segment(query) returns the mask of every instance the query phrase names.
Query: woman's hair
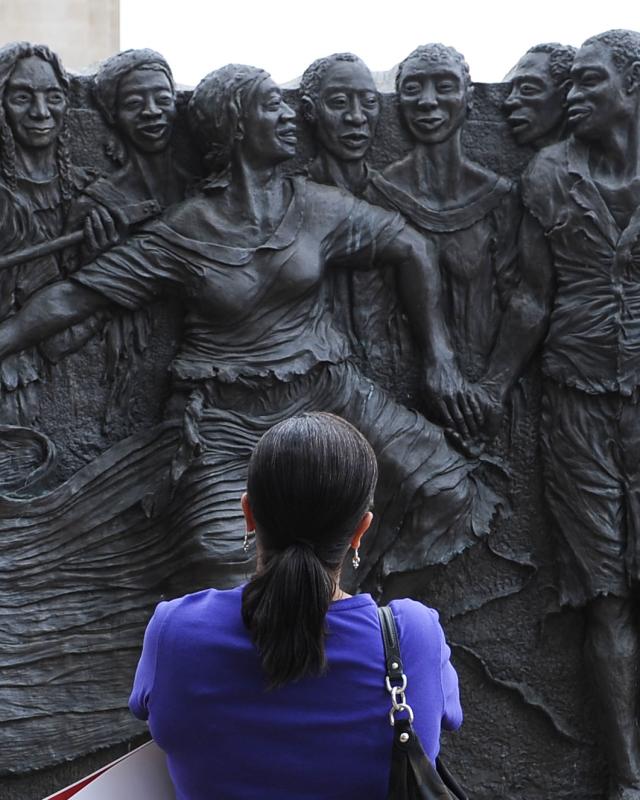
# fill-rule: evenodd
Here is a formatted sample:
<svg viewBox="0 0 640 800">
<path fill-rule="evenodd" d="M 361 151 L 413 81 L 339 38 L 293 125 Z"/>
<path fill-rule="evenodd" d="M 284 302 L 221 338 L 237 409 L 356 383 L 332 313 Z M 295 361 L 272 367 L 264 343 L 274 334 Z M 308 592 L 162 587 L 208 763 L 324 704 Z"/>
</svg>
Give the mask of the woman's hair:
<svg viewBox="0 0 640 800">
<path fill-rule="evenodd" d="M 191 130 L 205 155 L 208 170 L 213 173 L 220 173 L 229 167 L 233 148 L 238 133 L 239 125 L 245 115 L 247 102 L 254 89 L 270 75 L 262 69 L 246 65 L 229 64 L 210 73 L 201 80 L 194 90 L 188 105 L 188 119 Z"/>
<path fill-rule="evenodd" d="M 243 590 L 242 617 L 260 654 L 270 689 L 309 675 L 320 674 L 326 667 L 324 622 L 335 588 L 334 574 L 340 569 L 356 528 L 372 502 L 377 478 L 377 464 L 373 449 L 363 436 L 348 422 L 329 413 L 306 413 L 278 423 L 260 439 L 250 459 L 247 490 L 261 548 L 261 568 Z"/>
<path fill-rule="evenodd" d="M 46 46 L 27 42 L 13 42 L 0 48 L 0 171 L 5 184 L 14 191 L 17 187 L 15 140 L 4 110 L 4 96 L 8 82 L 18 62 L 22 59 L 36 57 L 50 64 L 63 93 L 68 97 L 69 89 L 69 79 L 59 57 Z M 71 173 L 71 165 L 68 128 L 65 120 L 57 140 L 56 157 L 62 200 L 69 201 L 72 197 L 73 191 Z"/>
</svg>

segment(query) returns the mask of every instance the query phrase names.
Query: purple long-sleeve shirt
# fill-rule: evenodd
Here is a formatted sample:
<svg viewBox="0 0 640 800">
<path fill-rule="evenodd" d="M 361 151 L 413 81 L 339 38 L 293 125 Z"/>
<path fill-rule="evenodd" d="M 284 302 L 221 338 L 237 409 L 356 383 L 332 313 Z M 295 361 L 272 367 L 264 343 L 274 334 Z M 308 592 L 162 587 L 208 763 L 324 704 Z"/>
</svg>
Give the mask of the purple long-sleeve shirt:
<svg viewBox="0 0 640 800">
<path fill-rule="evenodd" d="M 392 731 L 388 718 L 390 697 L 384 686 L 385 671 L 382 639 L 374 600 L 366 593 L 332 603 L 328 614 L 326 647 L 329 669 L 324 676 L 306 678 L 276 690 L 267 691 L 258 655 L 241 620 L 241 587 L 226 591 L 208 590 L 159 604 L 149 624 L 129 703 L 135 716 L 148 720 L 152 736 L 166 753 L 178 800 L 254 800 L 261 797 L 282 800 L 352 800 L 356 797 L 385 800 L 388 785 Z M 414 725 L 430 758 L 438 755 L 440 728 L 457 729 L 462 721 L 457 677 L 436 611 L 407 599 L 391 602 L 398 628 L 405 671 L 408 677 L 407 699 L 415 713 Z"/>
</svg>

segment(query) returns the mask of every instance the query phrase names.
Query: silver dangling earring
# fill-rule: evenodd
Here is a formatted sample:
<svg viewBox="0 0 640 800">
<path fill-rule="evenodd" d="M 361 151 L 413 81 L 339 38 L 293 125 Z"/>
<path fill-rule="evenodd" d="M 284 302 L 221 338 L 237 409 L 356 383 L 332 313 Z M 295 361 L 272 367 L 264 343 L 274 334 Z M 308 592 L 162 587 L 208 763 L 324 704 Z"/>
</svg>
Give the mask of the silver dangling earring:
<svg viewBox="0 0 640 800">
<path fill-rule="evenodd" d="M 354 554 L 352 559 L 352 563 L 354 570 L 357 570 L 360 564 L 359 548 L 357 546 L 354 551 Z"/>
<path fill-rule="evenodd" d="M 253 531 L 245 530 L 244 537 L 243 546 L 243 550 L 246 554 L 249 550 L 249 534 L 254 532 Z"/>
</svg>

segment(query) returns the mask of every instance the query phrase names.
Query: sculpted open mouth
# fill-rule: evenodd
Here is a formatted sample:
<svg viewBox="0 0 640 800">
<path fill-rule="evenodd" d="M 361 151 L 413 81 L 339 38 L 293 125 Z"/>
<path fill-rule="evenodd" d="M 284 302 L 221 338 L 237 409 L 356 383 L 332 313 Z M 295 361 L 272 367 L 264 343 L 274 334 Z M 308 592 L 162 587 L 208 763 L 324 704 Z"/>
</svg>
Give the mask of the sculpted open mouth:
<svg viewBox="0 0 640 800">
<path fill-rule="evenodd" d="M 442 126 L 445 120 L 442 116 L 422 116 L 414 119 L 414 124 L 419 128 L 429 132 L 435 131 Z"/>
<path fill-rule="evenodd" d="M 277 135 L 279 139 L 289 145 L 295 146 L 297 142 L 297 132 L 295 127 L 289 127 L 278 130 Z"/>
<path fill-rule="evenodd" d="M 570 123 L 574 124 L 586 118 L 591 114 L 591 110 L 587 107 L 577 106 L 570 106 L 567 112 L 567 118 Z"/>
<path fill-rule="evenodd" d="M 363 132 L 349 132 L 351 133 L 344 134 L 339 137 L 340 140 L 347 148 L 358 149 L 368 144 L 370 139 L 369 135 Z"/>
<path fill-rule="evenodd" d="M 525 117 L 517 116 L 508 116 L 508 122 L 513 132 L 516 133 L 522 132 L 529 127 L 531 123 L 529 119 Z"/>
<path fill-rule="evenodd" d="M 160 138 L 165 135 L 168 129 L 168 125 L 164 123 L 159 123 L 155 124 L 149 124 L 138 127 L 138 131 L 149 138 Z"/>
</svg>

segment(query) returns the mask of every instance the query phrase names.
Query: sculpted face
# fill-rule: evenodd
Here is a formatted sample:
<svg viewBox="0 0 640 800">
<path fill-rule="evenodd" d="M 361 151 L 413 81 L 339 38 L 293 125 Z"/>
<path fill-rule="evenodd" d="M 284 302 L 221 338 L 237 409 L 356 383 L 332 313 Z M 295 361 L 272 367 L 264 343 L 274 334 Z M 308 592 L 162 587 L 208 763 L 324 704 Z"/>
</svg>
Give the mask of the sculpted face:
<svg viewBox="0 0 640 800">
<path fill-rule="evenodd" d="M 462 125 L 466 117 L 468 93 L 462 67 L 452 60 L 439 63 L 428 63 L 418 59 L 407 61 L 404 67 L 400 84 L 399 100 L 401 109 L 410 131 L 416 140 L 425 144 L 435 144 L 446 140 Z"/>
<path fill-rule="evenodd" d="M 116 119 L 118 127 L 126 138 L 139 150 L 150 153 L 162 151 L 166 148 L 170 140 L 176 115 L 175 95 L 168 77 L 163 71 L 152 69 L 134 69 L 122 78 L 118 87 Z"/>
<path fill-rule="evenodd" d="M 322 79 L 314 106 L 316 122 L 316 134 L 320 143 L 336 158 L 347 161 L 363 159 L 371 144 L 375 133 L 380 109 L 379 97 L 370 72 L 363 64 L 356 62 L 337 61 L 329 67 Z"/>
<path fill-rule="evenodd" d="M 256 164 L 276 164 L 295 155 L 297 137 L 294 112 L 285 102 L 280 89 L 271 78 L 265 78 L 252 92 L 242 123 L 242 134 L 241 147 L 242 153 Z"/>
<path fill-rule="evenodd" d="M 18 61 L 6 86 L 4 97 L 4 109 L 7 119 L 17 143 L 26 148 L 41 148 L 48 147 L 55 143 L 63 126 L 67 103 L 63 89 L 50 63 L 36 56 L 31 56 Z"/>
<path fill-rule="evenodd" d="M 548 136 L 563 124 L 565 110 L 565 93 L 564 88 L 555 84 L 549 72 L 549 53 L 536 52 L 526 54 L 507 77 L 510 84 L 510 92 L 504 103 L 507 119 L 517 143 L 521 145 L 531 144 Z"/>
<path fill-rule="evenodd" d="M 602 43 L 598 42 L 580 48 L 576 56 L 571 72 L 572 86 L 567 97 L 568 108 L 567 115 L 570 126 L 576 136 L 586 139 L 599 139 L 606 135 L 616 123 L 624 122 L 634 114 L 635 96 L 626 91 L 626 76 L 616 68 L 608 47 Z"/>
</svg>

